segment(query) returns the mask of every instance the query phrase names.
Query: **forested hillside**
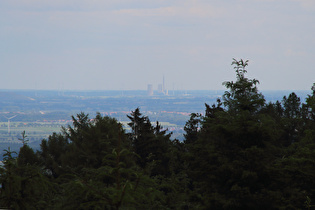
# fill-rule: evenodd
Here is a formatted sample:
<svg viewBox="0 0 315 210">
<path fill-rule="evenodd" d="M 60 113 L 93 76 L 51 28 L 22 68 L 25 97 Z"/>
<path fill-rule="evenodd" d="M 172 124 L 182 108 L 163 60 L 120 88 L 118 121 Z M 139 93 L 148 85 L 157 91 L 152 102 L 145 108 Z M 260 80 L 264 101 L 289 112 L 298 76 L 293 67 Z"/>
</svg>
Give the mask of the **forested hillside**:
<svg viewBox="0 0 315 210">
<path fill-rule="evenodd" d="M 216 104 L 211 105 L 205 104 L 205 114 L 193 113 L 185 126 L 185 141 L 171 140 L 171 134 L 162 128 L 158 122 L 153 126 L 149 118 L 141 114 L 141 110 L 137 108 L 128 115 L 131 132 L 127 133 L 116 119 L 98 114 L 92 118 L 83 112 L 72 117 L 73 125 L 63 128 L 61 132 L 52 134 L 41 142 L 40 150 L 35 151 L 28 146 L 26 135 L 21 139 L 23 146 L 20 151 L 14 152 L 9 148 L 5 150 L 3 165 L 0 169 L 0 207 L 11 209 L 265 209 L 313 209 L 315 201 L 315 90 L 307 98 L 305 103 L 301 103 L 300 98 L 294 93 L 283 97 L 282 101 L 266 103 L 264 96 L 258 90 L 259 80 L 246 78 L 248 61 L 240 60 L 233 60 L 232 64 L 236 72 L 236 80 L 225 82 L 226 91 Z"/>
</svg>

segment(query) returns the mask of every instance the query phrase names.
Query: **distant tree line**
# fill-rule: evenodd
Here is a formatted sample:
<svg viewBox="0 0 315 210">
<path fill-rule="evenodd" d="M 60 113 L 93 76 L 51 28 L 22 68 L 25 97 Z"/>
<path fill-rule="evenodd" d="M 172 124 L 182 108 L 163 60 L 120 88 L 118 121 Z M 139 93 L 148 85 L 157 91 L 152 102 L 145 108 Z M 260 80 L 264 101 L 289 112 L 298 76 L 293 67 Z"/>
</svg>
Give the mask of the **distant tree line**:
<svg viewBox="0 0 315 210">
<path fill-rule="evenodd" d="M 97 113 L 93 119 L 83 112 L 72 117 L 73 125 L 62 128 L 61 133 L 54 133 L 42 141 L 38 151 L 34 151 L 27 143 L 25 132 L 21 140 L 23 145 L 17 154 L 9 148 L 5 151 L 3 165 L 0 169 L 0 207 L 10 209 L 265 209 L 314 209 L 315 201 L 315 91 L 306 98 L 306 103 L 301 103 L 300 98 L 294 93 L 283 97 L 282 101 L 271 102 L 267 103 L 257 87 L 260 81 L 245 77 L 248 61 L 234 59 L 232 63 L 236 72 L 236 81 L 225 82 L 226 91 L 216 104 L 211 105 L 205 104 L 205 114 L 193 113 L 185 126 L 184 141 L 170 140 L 171 134 L 164 130 L 158 122 L 153 126 L 149 118 L 142 115 L 138 107 L 129 116 L 131 132 L 127 133 L 116 119 Z"/>
</svg>

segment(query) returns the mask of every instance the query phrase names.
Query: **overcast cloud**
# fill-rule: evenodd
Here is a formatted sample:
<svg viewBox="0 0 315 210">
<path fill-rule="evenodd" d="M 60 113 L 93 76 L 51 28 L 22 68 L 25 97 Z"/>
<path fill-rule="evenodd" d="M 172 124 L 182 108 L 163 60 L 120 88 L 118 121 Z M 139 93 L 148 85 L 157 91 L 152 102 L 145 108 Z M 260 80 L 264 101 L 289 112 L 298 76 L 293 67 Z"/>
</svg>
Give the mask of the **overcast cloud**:
<svg viewBox="0 0 315 210">
<path fill-rule="evenodd" d="M 155 89 L 165 75 L 167 89 L 224 89 L 221 82 L 235 80 L 235 73 L 231 65 L 232 58 L 249 59 L 248 76 L 260 80 L 260 90 L 271 89 L 309 90 L 315 81 L 315 0 L 166 0 L 45 0 L 0 0 L 0 89 L 78 89 L 82 90 L 111 89 L 146 89 L 147 84 L 153 84 Z"/>
</svg>

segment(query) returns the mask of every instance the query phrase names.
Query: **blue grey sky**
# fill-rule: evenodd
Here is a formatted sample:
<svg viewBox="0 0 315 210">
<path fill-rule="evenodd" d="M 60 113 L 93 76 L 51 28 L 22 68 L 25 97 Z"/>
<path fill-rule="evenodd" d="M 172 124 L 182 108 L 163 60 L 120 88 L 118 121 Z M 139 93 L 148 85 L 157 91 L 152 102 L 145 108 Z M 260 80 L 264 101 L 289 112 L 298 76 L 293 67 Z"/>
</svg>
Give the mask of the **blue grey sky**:
<svg viewBox="0 0 315 210">
<path fill-rule="evenodd" d="M 113 90 L 146 89 L 148 84 L 152 84 L 155 90 L 164 77 L 167 89 L 190 89 L 194 90 L 225 89 L 221 82 L 235 80 L 235 73 L 231 65 L 232 58 L 249 60 L 248 77 L 260 80 L 259 90 L 273 90 L 309 90 L 315 81 L 315 0 L 309 0 L 66 0 L 0 0 L 0 89 L 44 89 Z"/>
</svg>

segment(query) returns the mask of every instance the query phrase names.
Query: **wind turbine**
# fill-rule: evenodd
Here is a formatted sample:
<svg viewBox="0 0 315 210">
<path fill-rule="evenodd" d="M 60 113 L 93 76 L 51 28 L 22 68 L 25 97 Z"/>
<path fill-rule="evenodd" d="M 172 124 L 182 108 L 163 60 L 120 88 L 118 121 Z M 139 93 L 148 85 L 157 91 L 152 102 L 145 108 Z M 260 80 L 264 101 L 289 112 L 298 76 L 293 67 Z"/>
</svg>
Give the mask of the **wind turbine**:
<svg viewBox="0 0 315 210">
<path fill-rule="evenodd" d="M 9 117 L 4 116 L 7 120 L 8 118 L 8 134 L 10 134 L 10 120 L 17 116 L 18 115 L 13 115 L 15 116 Z"/>
</svg>

